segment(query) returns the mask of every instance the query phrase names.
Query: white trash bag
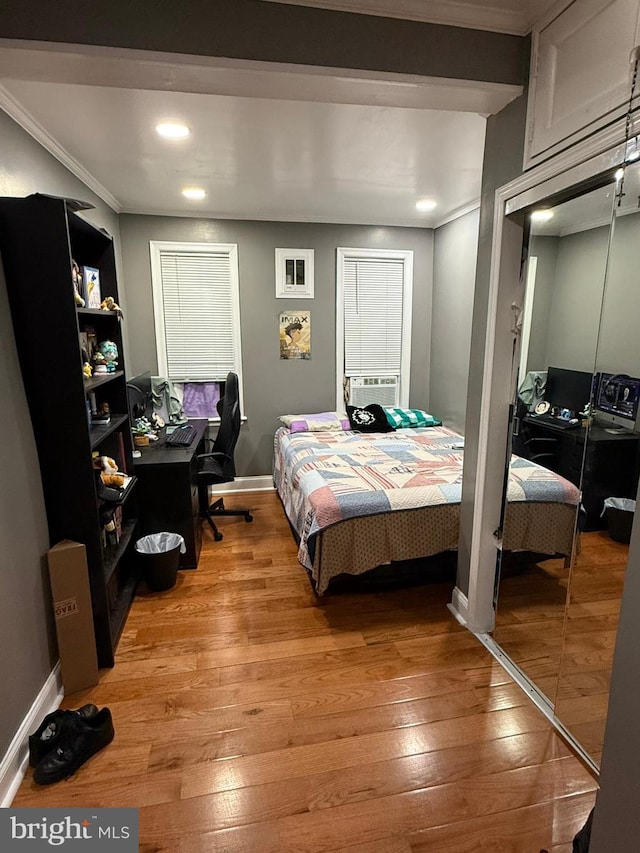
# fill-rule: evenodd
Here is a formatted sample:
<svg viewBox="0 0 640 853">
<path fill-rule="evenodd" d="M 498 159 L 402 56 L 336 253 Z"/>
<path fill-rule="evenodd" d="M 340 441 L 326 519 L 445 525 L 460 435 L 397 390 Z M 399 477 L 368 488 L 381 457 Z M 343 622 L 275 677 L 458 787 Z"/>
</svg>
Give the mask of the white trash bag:
<svg viewBox="0 0 640 853">
<path fill-rule="evenodd" d="M 631 499 L 617 498 L 605 498 L 602 516 L 606 513 L 607 519 L 607 525 L 610 538 L 620 543 L 629 544 L 631 537 L 636 505 L 636 501 Z"/>
<path fill-rule="evenodd" d="M 186 548 L 183 537 L 179 534 L 167 532 L 154 533 L 143 537 L 136 542 L 135 548 L 138 553 L 150 555 L 155 554 L 166 553 L 179 547 L 182 554 L 186 553 Z"/>
<path fill-rule="evenodd" d="M 618 498 L 610 497 L 605 499 L 603 509 L 601 516 L 603 516 L 608 508 L 634 513 L 636 508 L 636 501 L 632 499 Z"/>
</svg>

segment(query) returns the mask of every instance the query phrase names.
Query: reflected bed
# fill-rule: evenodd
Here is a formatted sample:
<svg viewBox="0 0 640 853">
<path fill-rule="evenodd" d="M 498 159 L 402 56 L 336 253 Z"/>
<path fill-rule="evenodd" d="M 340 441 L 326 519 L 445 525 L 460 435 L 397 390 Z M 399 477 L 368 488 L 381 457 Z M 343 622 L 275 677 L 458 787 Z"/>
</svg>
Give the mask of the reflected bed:
<svg viewBox="0 0 640 853">
<path fill-rule="evenodd" d="M 290 523 L 299 540 L 298 561 L 310 572 L 319 595 L 325 592 L 331 579 L 342 573 L 357 575 L 386 563 L 426 557 L 457 548 L 464 438 L 444 426 L 415 429 L 399 429 L 389 433 L 360 433 L 349 430 L 293 433 L 283 426 L 276 431 L 274 446 L 274 482 Z M 530 461 L 514 456 L 511 462 L 503 547 L 507 550 L 527 550 L 552 555 L 571 555 L 579 491 L 570 482 Z"/>
</svg>

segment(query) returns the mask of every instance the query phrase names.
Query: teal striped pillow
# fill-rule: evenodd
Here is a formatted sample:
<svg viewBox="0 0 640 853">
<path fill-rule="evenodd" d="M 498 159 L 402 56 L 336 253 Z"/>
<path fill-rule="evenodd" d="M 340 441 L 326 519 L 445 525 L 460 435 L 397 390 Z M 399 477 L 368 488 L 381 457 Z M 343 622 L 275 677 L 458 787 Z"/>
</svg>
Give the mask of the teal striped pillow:
<svg viewBox="0 0 640 853">
<path fill-rule="evenodd" d="M 394 407 L 383 407 L 387 419 L 391 425 L 396 429 L 402 428 L 440 426 L 442 421 L 422 410 L 416 409 L 409 409 Z"/>
</svg>

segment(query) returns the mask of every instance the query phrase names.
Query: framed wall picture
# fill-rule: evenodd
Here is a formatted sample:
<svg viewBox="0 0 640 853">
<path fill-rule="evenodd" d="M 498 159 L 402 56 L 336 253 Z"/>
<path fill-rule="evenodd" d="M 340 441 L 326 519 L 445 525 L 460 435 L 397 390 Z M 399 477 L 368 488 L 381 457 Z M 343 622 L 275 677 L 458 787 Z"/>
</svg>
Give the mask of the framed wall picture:
<svg viewBox="0 0 640 853">
<path fill-rule="evenodd" d="M 86 308 L 100 308 L 102 299 L 101 295 L 99 269 L 87 266 L 82 266 L 82 272 L 83 294 L 85 301 Z"/>
<path fill-rule="evenodd" d="M 276 298 L 314 298 L 314 249 L 287 249 L 275 248 Z"/>
<path fill-rule="evenodd" d="M 310 311 L 297 311 L 281 312 L 279 319 L 279 337 L 280 359 L 310 359 L 311 355 L 310 322 Z"/>
</svg>

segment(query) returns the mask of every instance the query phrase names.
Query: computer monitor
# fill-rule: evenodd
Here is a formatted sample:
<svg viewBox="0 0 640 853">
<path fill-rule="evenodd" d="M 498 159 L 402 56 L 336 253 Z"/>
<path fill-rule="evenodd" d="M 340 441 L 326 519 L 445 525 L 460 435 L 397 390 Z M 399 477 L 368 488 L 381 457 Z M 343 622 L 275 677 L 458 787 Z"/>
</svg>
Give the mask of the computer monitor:
<svg viewBox="0 0 640 853">
<path fill-rule="evenodd" d="M 569 410 L 574 414 L 583 411 L 591 399 L 592 379 L 592 373 L 554 367 L 548 367 L 545 394 L 545 399 L 551 406 Z"/>
<path fill-rule="evenodd" d="M 153 412 L 153 407 L 151 389 L 151 372 L 147 371 L 131 379 L 127 380 L 127 396 L 130 421 L 134 422 L 137 418 L 145 417 L 149 418 Z"/>
<path fill-rule="evenodd" d="M 633 430 L 636 424 L 640 400 L 640 379 L 622 373 L 614 374 L 602 372 L 596 375 L 596 379 L 594 400 L 596 418 L 601 421 L 606 421 Z"/>
</svg>

